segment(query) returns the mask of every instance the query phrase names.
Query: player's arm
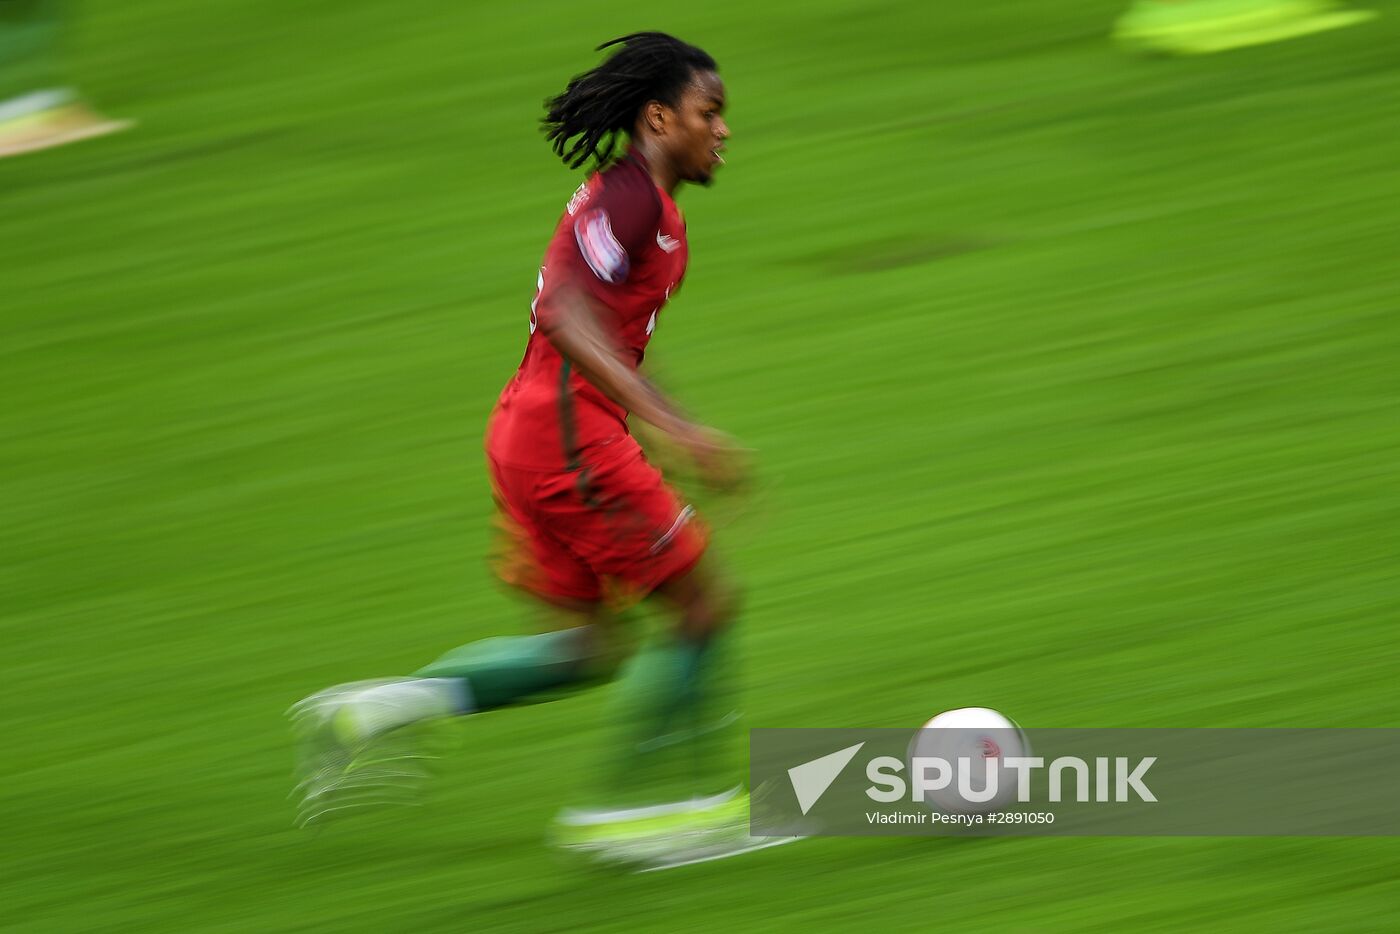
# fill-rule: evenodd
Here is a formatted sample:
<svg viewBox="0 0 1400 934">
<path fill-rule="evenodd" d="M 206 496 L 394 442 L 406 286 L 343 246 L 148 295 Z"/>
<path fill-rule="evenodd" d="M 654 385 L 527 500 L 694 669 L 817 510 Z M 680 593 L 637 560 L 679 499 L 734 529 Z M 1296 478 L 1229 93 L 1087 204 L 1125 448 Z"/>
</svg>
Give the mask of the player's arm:
<svg viewBox="0 0 1400 934">
<path fill-rule="evenodd" d="M 677 407 L 630 366 L 601 325 L 590 301 L 582 289 L 573 284 L 562 284 L 555 293 L 552 313 L 541 317 L 539 324 L 541 333 L 580 374 L 609 398 L 640 418 L 670 434 L 682 434 L 693 426 L 679 414 Z"/>
<path fill-rule="evenodd" d="M 645 452 L 648 460 L 668 476 L 682 476 L 693 473 L 694 466 L 689 455 L 671 436 L 639 418 L 629 419 L 628 425 L 629 431 L 640 444 Z M 655 387 L 654 375 L 643 370 L 645 379 Z"/>
<path fill-rule="evenodd" d="M 561 284 L 555 295 L 553 312 L 540 320 L 540 332 L 584 378 L 632 415 L 657 428 L 682 446 L 696 462 L 707 482 L 723 488 L 735 486 L 741 478 L 736 445 L 721 433 L 691 421 L 682 414 L 677 406 L 632 366 L 601 325 L 586 292 L 576 285 Z"/>
<path fill-rule="evenodd" d="M 541 317 L 539 324 L 541 333 L 585 379 L 632 415 L 662 432 L 680 446 L 695 463 L 704 483 L 722 491 L 742 486 L 746 473 L 742 452 L 732 440 L 722 433 L 689 420 L 669 398 L 641 375 L 613 342 L 600 323 L 586 290 L 565 282 L 558 289 L 551 314 Z"/>
</svg>

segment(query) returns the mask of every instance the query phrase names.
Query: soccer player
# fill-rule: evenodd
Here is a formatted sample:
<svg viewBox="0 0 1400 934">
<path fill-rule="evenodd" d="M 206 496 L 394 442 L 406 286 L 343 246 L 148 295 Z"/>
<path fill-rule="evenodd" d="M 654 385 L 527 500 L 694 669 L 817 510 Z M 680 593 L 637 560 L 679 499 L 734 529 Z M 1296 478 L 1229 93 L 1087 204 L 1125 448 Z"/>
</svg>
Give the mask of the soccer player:
<svg viewBox="0 0 1400 934">
<path fill-rule="evenodd" d="M 1347 8 L 1331 0 L 1134 0 L 1130 8 L 1115 24 L 1114 37 L 1125 46 L 1146 51 L 1173 54 L 1205 54 L 1274 42 L 1360 23 L 1376 17 L 1374 11 Z"/>
<path fill-rule="evenodd" d="M 374 744 L 423 719 L 493 710 L 596 678 L 607 668 L 611 595 L 620 589 L 651 598 L 672 618 L 668 633 L 630 658 L 619 677 L 619 722 L 626 735 L 611 772 L 612 808 L 562 813 L 555 829 L 561 842 L 611 858 L 656 854 L 657 841 L 719 833 L 725 854 L 746 847 L 747 796 L 722 758 L 723 738 L 738 719 L 717 687 L 726 673 L 725 641 L 736 607 L 736 593 L 705 557 L 707 534 L 694 510 L 669 487 L 629 430 L 629 418 L 645 422 L 689 456 L 708 485 L 724 489 L 741 479 L 739 452 L 728 438 L 692 420 L 638 371 L 658 318 L 686 273 L 687 229 L 673 197 L 683 183 L 708 185 L 725 158 L 725 87 L 706 52 L 664 33 L 631 34 L 598 47 L 617 50 L 550 101 L 543 126 L 554 151 L 572 168 L 594 159 L 598 168 L 570 198 L 545 253 L 529 315 L 529 337 L 522 363 L 499 397 L 486 434 L 488 466 L 506 545 L 496 571 L 549 606 L 557 625 L 539 634 L 495 638 L 456 648 L 409 679 L 342 686 L 309 698 L 297 708 L 317 750 L 339 747 L 343 758 L 312 757 L 303 787 L 313 819 L 353 780 L 355 759 L 374 761 Z"/>
</svg>

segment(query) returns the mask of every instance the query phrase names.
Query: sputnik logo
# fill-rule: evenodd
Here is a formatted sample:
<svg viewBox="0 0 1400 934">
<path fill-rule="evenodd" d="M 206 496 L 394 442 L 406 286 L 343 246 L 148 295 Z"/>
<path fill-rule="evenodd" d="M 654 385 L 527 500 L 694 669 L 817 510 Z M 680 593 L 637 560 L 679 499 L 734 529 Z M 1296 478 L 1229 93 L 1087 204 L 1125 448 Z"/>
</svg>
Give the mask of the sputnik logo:
<svg viewBox="0 0 1400 934">
<path fill-rule="evenodd" d="M 807 814 L 866 743 L 862 742 L 789 769 L 788 774 L 803 816 Z"/>
</svg>

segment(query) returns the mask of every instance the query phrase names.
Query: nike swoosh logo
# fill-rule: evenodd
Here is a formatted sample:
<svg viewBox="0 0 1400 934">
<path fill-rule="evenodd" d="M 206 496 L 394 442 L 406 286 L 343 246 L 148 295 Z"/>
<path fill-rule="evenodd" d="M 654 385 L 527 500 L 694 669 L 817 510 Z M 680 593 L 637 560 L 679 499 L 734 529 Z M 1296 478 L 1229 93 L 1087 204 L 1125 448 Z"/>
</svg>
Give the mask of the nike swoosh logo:
<svg viewBox="0 0 1400 934">
<path fill-rule="evenodd" d="M 657 243 L 666 253 L 672 253 L 680 247 L 680 241 L 677 240 L 658 231 L 656 238 Z"/>
</svg>

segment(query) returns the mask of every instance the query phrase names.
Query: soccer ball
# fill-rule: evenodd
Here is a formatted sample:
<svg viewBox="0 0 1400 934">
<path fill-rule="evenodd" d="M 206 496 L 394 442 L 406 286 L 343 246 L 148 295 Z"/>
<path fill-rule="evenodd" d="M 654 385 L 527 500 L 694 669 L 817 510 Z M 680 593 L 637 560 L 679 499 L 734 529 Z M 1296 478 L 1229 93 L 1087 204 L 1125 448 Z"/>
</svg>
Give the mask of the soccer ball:
<svg viewBox="0 0 1400 934">
<path fill-rule="evenodd" d="M 923 784 L 923 800 L 926 805 L 941 812 L 959 814 L 983 814 L 1002 810 L 1017 800 L 1017 772 L 1000 765 L 1005 758 L 1031 755 L 1029 741 L 1016 723 L 996 710 L 980 707 L 966 707 L 943 712 L 926 722 L 912 739 L 908 751 L 911 780 L 916 790 Z M 993 782 L 997 783 L 994 791 L 988 786 Z"/>
</svg>

